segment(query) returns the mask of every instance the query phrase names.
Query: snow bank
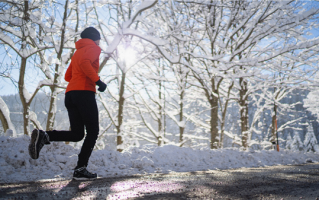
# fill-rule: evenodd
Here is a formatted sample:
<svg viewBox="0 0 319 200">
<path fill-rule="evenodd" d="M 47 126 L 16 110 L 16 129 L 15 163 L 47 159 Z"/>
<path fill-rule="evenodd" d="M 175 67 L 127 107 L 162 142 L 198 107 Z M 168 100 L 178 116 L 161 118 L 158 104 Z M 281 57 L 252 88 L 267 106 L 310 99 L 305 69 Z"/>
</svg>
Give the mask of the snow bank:
<svg viewBox="0 0 319 200">
<path fill-rule="evenodd" d="M 319 162 L 319 153 L 313 153 L 293 152 L 284 150 L 279 152 L 271 150 L 255 151 L 241 151 L 236 149 L 200 150 L 195 150 L 188 148 L 182 148 L 170 145 L 162 147 L 156 147 L 146 145 L 140 148 L 133 148 L 122 153 L 115 151 L 106 149 L 93 151 L 88 167 L 89 171 L 98 173 L 99 177 L 109 177 L 151 173 L 166 173 L 172 171 L 180 172 L 216 169 L 225 169 L 247 167 L 258 167 L 276 165 L 300 164 L 311 161 L 315 162 Z M 34 181 L 43 179 L 62 178 L 71 178 L 77 161 L 77 155 L 80 151 L 62 142 L 44 146 L 40 154 L 39 159 L 35 160 L 31 159 L 28 154 L 29 136 L 23 136 L 16 138 L 4 136 L 0 136 L 0 182 L 4 183 L 27 181 Z"/>
</svg>

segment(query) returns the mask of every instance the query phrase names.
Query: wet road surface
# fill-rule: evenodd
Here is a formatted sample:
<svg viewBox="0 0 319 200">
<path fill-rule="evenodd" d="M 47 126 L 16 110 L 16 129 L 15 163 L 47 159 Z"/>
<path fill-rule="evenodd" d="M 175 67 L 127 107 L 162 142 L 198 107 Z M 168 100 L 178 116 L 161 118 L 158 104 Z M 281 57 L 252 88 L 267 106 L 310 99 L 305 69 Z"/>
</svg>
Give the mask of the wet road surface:
<svg viewBox="0 0 319 200">
<path fill-rule="evenodd" d="M 309 163 L 309 164 L 289 166 L 277 166 L 261 168 L 244 168 L 228 170 L 218 170 L 178 173 L 141 175 L 126 177 L 102 178 L 92 181 L 58 180 L 51 180 L 35 182 L 30 182 L 6 184 L 0 184 L 0 199 L 104 199 L 203 199 L 285 199 L 290 200 L 299 199 L 304 199 L 319 200 L 319 163 Z"/>
</svg>

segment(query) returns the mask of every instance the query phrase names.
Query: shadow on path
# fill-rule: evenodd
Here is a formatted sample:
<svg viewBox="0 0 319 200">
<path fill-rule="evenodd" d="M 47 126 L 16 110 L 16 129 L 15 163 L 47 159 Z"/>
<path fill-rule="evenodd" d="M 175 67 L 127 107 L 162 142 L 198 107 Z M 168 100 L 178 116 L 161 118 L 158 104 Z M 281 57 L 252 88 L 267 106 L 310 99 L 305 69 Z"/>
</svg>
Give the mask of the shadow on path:
<svg viewBox="0 0 319 200">
<path fill-rule="evenodd" d="M 58 180 L 4 184 L 0 184 L 0 199 L 142 199 L 228 199 L 301 199 L 319 199 L 319 163 L 308 164 L 295 166 L 277 166 L 261 168 L 246 168 L 227 170 L 217 170 L 194 172 L 188 172 L 164 174 L 151 174 L 143 176 L 141 175 L 126 177 L 106 178 L 102 178 L 92 181 Z"/>
</svg>

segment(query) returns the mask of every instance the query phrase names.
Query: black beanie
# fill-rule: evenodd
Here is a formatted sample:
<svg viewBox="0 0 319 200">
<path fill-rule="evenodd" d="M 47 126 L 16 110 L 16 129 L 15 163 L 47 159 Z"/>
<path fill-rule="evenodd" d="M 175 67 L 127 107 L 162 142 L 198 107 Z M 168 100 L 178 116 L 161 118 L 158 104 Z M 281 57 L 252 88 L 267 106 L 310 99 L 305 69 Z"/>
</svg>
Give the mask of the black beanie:
<svg viewBox="0 0 319 200">
<path fill-rule="evenodd" d="M 85 29 L 84 28 L 84 32 L 83 30 L 80 36 L 82 37 L 80 38 L 86 38 L 90 39 L 94 41 L 99 40 L 101 39 L 99 31 L 93 27 L 89 27 Z"/>
</svg>

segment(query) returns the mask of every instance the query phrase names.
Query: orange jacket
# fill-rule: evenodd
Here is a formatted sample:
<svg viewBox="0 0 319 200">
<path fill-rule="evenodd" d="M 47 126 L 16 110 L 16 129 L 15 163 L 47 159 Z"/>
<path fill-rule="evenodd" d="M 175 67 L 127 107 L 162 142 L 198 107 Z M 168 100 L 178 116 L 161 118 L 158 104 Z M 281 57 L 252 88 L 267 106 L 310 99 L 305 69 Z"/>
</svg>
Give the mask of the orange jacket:
<svg viewBox="0 0 319 200">
<path fill-rule="evenodd" d="M 96 86 L 95 82 L 99 80 L 98 72 L 99 68 L 99 58 L 101 51 L 100 46 L 96 45 L 94 41 L 90 39 L 81 39 L 75 43 L 76 51 L 72 57 L 71 62 L 66 72 L 65 76 L 65 80 L 69 83 L 66 90 L 66 93 L 73 90 L 86 90 L 96 92 Z"/>
</svg>

